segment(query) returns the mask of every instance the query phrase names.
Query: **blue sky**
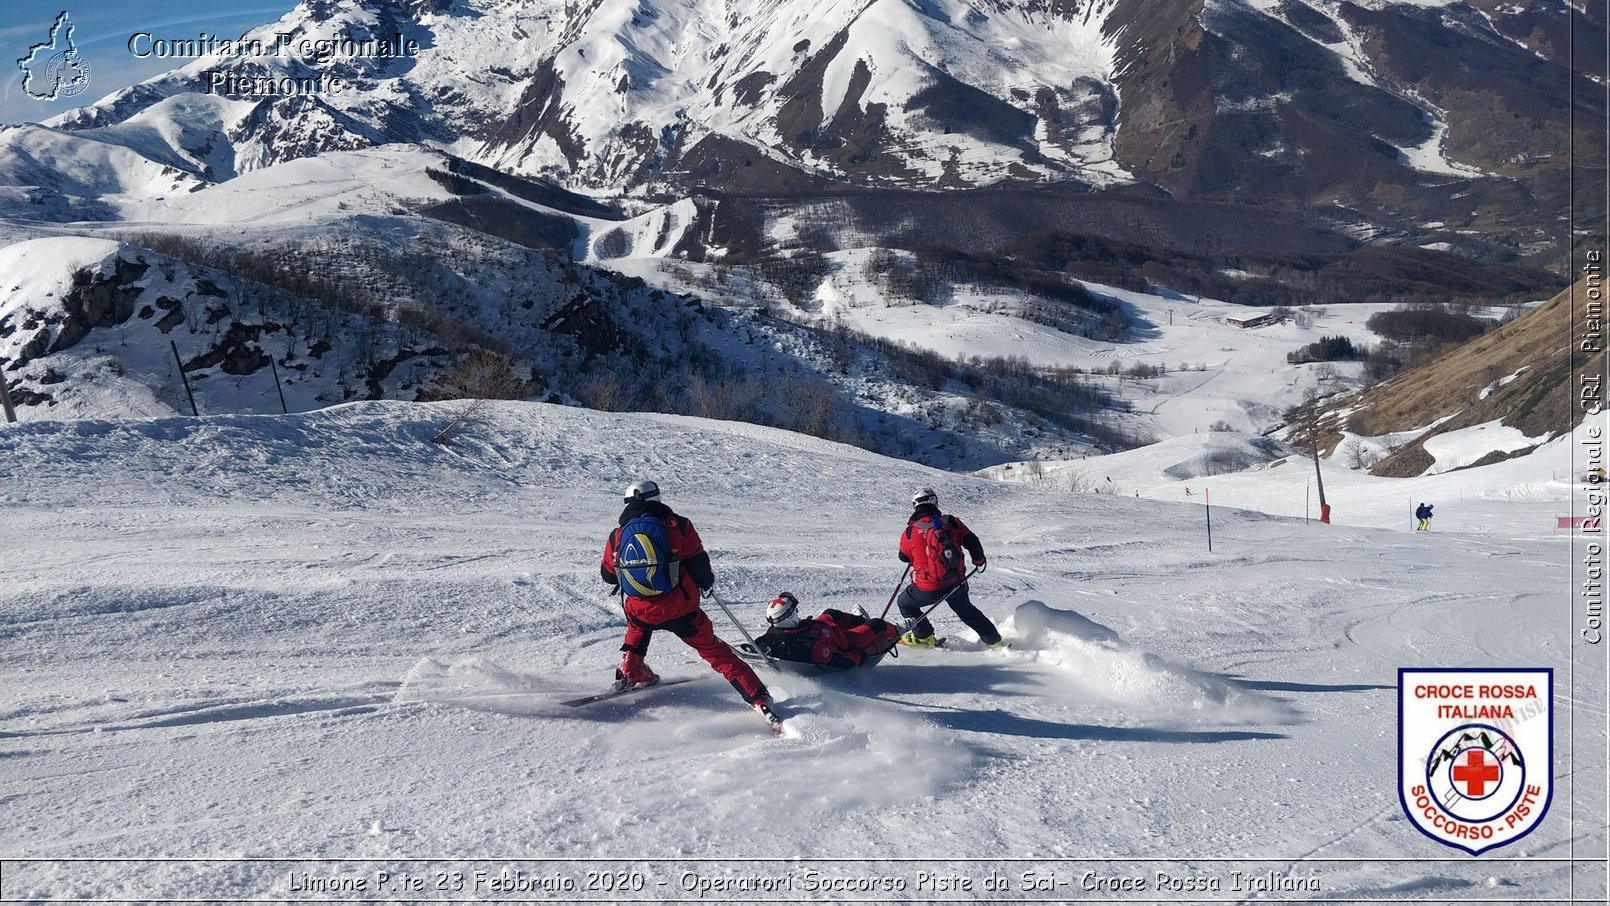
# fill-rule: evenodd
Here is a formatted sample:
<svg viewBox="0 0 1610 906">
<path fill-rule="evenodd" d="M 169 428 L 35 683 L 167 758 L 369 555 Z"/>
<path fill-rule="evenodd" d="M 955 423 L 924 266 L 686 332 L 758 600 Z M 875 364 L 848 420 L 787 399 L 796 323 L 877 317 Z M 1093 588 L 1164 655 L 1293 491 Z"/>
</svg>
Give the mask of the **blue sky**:
<svg viewBox="0 0 1610 906">
<path fill-rule="evenodd" d="M 128 42 L 132 34 L 145 31 L 162 38 L 195 38 L 200 32 L 232 38 L 253 27 L 276 20 L 296 4 L 290 0 L 245 0 L 237 5 L 193 0 L 6 0 L 0 3 L 0 47 L 5 75 L 0 84 L 0 122 L 14 123 L 46 119 L 72 107 L 93 102 L 119 89 L 190 61 L 184 60 L 138 60 L 129 53 Z M 53 101 L 36 100 L 22 90 L 22 72 L 17 65 L 32 45 L 47 41 L 57 15 L 66 10 L 75 29 L 72 42 L 89 66 L 89 87 L 76 97 Z"/>
</svg>

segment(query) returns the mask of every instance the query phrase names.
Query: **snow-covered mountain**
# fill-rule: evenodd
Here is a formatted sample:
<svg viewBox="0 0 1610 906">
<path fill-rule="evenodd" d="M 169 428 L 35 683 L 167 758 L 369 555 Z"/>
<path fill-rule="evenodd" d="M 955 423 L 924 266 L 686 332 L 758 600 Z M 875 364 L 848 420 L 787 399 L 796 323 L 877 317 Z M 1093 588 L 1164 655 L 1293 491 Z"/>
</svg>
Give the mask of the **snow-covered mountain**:
<svg viewBox="0 0 1610 906">
<path fill-rule="evenodd" d="M 16 244 L 0 252 L 17 278 L 0 287 L 0 361 L 24 406 L 79 416 L 188 410 L 176 367 L 195 380 L 207 411 L 255 412 L 302 409 L 355 398 L 432 398 L 476 348 L 504 357 L 503 384 L 549 400 L 742 418 L 809 430 L 928 462 L 970 469 L 1017 459 L 1076 456 L 1221 423 L 1260 433 L 1319 382 L 1314 369 L 1286 365 L 1284 353 L 1355 320 L 1326 306 L 1432 301 L 1514 305 L 1546 298 L 1557 278 L 1513 263 L 1517 236 L 1488 229 L 1513 216 L 1538 229 L 1551 222 L 1534 191 L 1523 205 L 1487 204 L 1525 179 L 1448 159 L 1462 106 L 1432 100 L 1451 60 L 1481 47 L 1489 81 L 1456 91 L 1513 102 L 1519 51 L 1537 78 L 1598 78 L 1588 62 L 1558 74 L 1559 23 L 1598 21 L 1572 6 L 1520 12 L 1454 3 L 934 3 L 720 4 L 704 0 L 651 4 L 309 2 L 223 51 L 52 121 L 0 129 L 0 230 Z M 1231 356 L 1243 338 L 1219 335 L 1226 302 L 1305 308 L 1304 316 Z M 1198 369 L 1227 390 L 1187 415 L 1135 386 L 1182 387 Z M 322 90 L 268 98 L 218 86 L 253 79 L 317 80 Z M 1398 29 L 1440 41 L 1417 76 L 1403 73 Z M 1432 196 L 1451 198 L 1482 222 L 1400 216 Z M 1383 206 L 1346 207 L 1351 179 Z M 1373 148 L 1370 167 L 1347 161 L 1359 140 Z M 780 374 L 798 397 L 765 392 Z M 1242 380 L 1260 367 L 1279 381 Z"/>
<path fill-rule="evenodd" d="M 560 4 L 530 0 L 316 0 L 253 32 L 246 42 L 41 125 L 24 124 L 0 132 L 0 185 L 42 207 L 78 208 L 111 191 L 173 192 L 319 153 L 393 143 L 426 143 L 480 163 L 595 193 L 684 197 L 698 187 L 753 194 L 901 187 L 926 190 L 995 186 L 1154 187 L 1181 201 L 1275 202 L 1310 209 L 1363 235 L 1398 234 L 1479 254 L 1537 255 L 1559 242 L 1547 225 L 1570 209 L 1566 173 L 1603 171 L 1601 59 L 1570 52 L 1570 41 L 1604 36 L 1603 9 L 1553 1 L 1520 7 L 1491 0 L 1407 4 L 1257 0 L 828 0 L 818 3 L 705 0 Z M 95 162 L 132 153 L 121 178 L 52 178 L 33 164 L 69 156 Z M 319 89 L 266 97 L 239 85 L 276 85 L 296 79 Z M 352 42 L 321 58 L 317 42 Z"/>
<path fill-rule="evenodd" d="M 930 185 L 980 185 L 1015 178 L 1128 179 L 1112 157 L 1112 51 L 1102 32 L 1107 1 L 1056 10 L 1000 5 L 844 0 L 815 4 L 678 0 L 660 3 L 412 2 L 311 2 L 247 37 L 266 49 L 203 60 L 55 120 L 52 125 L 90 138 L 178 156 L 218 178 L 311 154 L 387 141 L 434 141 L 489 165 L 607 192 L 668 183 L 669 174 L 715 165 L 733 152 L 825 178 Z M 243 103 L 206 92 L 217 72 L 240 78 L 340 78 L 340 90 Z M 391 58 L 300 59 L 289 50 L 305 41 L 395 39 L 419 48 Z M 205 116 L 225 140 L 216 159 L 204 161 L 178 130 L 141 128 L 138 123 L 191 121 Z"/>
<path fill-rule="evenodd" d="M 1363 363 L 1291 361 L 1294 350 L 1329 339 L 1375 343 L 1368 319 L 1406 302 L 1458 302 L 1491 321 L 1554 295 L 1562 245 L 1592 239 L 1603 182 L 1603 63 L 1576 49 L 1604 38 L 1603 5 L 1495 0 L 309 0 L 250 39 L 332 43 L 328 58 L 232 48 L 43 124 L 0 127 L 0 376 L 22 411 L 0 434 L 0 850 L 5 900 L 513 899 L 626 884 L 632 899 L 806 893 L 823 902 L 1093 899 L 1604 901 L 1607 761 L 1599 545 L 1558 526 L 1604 505 L 1581 467 L 1602 445 L 1602 417 L 1538 406 L 1604 364 L 1559 354 L 1559 299 L 1459 353 L 1424 391 L 1470 416 L 1433 435 L 1415 407 L 1312 462 L 1280 434 L 1292 407 L 1360 387 Z M 603 687 L 619 658 L 621 611 L 597 579 L 598 552 L 628 482 L 650 476 L 701 530 L 718 577 L 710 615 L 733 643 L 783 588 L 817 608 L 881 609 L 900 573 L 894 546 L 914 487 L 934 486 L 990 552 L 972 593 L 1013 647 L 981 652 L 942 610 L 949 649 L 909 651 L 857 674 L 768 678 L 789 728 L 774 740 L 722 682 L 687 682 L 588 710 L 560 702 Z M 1466 860 L 1412 828 L 1398 793 L 1397 671 L 1411 666 L 1553 669 L 1552 810 L 1524 842 Z M 1397 446 L 1425 434 L 1405 479 L 1371 475 L 1347 445 Z M 710 679 L 704 664 L 663 632 L 648 657 L 663 676 Z M 1315 473 L 1328 487 L 1333 525 L 1308 519 Z M 1415 500 L 1437 503 L 1434 532 L 1407 531 Z M 1249 303 L 1286 309 L 1255 330 L 1236 326 Z M 1524 431 L 1487 410 L 1529 407 Z M 303 79 L 291 97 L 245 94 Z"/>
<path fill-rule="evenodd" d="M 276 205 L 253 218 L 242 205 L 224 243 L 217 225 L 204 218 L 180 234 L 126 234 L 124 238 L 40 237 L 0 247 L 0 364 L 25 419 L 150 417 L 174 412 L 211 414 L 304 411 L 355 399 L 533 398 L 598 408 L 673 411 L 787 427 L 934 464 L 970 469 L 1029 455 L 1069 456 L 1097 445 L 1123 445 L 1127 428 L 1106 423 L 1121 405 L 1112 392 L 1067 372 L 1042 373 L 1009 359 L 1010 342 L 976 346 L 971 358 L 899 343 L 803 309 L 778 312 L 768 307 L 776 289 L 757 279 L 714 292 L 658 288 L 690 281 L 662 272 L 659 257 L 631 261 L 655 283 L 429 217 L 339 213 L 346 203 L 363 204 L 365 182 L 332 173 L 309 204 L 331 215 L 311 222 Z M 294 171 L 313 179 L 330 158 L 281 165 L 190 196 L 196 207 L 168 212 L 206 218 L 209 197 Z M 397 179 L 427 193 L 436 185 L 410 157 L 352 152 L 352 167 L 398 167 Z M 631 226 L 655 236 L 671 212 L 640 221 L 612 221 L 598 243 Z M 1005 313 L 993 319 L 1009 331 L 1018 319 Z"/>
</svg>

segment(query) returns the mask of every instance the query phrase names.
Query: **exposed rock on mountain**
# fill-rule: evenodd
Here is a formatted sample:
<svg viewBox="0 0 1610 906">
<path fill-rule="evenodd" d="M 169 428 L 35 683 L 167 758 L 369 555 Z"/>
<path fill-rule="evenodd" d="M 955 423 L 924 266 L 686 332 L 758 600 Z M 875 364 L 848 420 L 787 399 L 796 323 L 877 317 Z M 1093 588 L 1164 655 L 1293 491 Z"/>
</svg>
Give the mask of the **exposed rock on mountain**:
<svg viewBox="0 0 1610 906">
<path fill-rule="evenodd" d="M 1604 8 L 1549 0 L 1520 7 L 1491 0 L 1411 4 L 1298 0 L 833 0 L 809 4 L 724 0 L 559 4 L 484 0 L 316 0 L 252 34 L 267 51 L 203 59 L 41 126 L 12 127 L 0 147 L 0 184 L 29 197 L 42 217 L 77 217 L 109 191 L 155 191 L 151 178 L 125 175 L 155 165 L 177 192 L 185 179 L 212 182 L 299 157 L 392 142 L 432 144 L 482 164 L 595 193 L 683 197 L 702 187 L 733 195 L 1040 186 L 1070 188 L 1153 187 L 1175 200 L 1232 203 L 1346 223 L 1358 238 L 1434 243 L 1478 257 L 1547 257 L 1564 242 L 1556 223 L 1572 209 L 1570 174 L 1577 172 L 1577 214 L 1588 217 L 1604 172 L 1602 56 L 1572 50 L 1604 44 Z M 101 157 L 132 153 L 119 179 L 86 184 L 51 178 L 28 165 L 44 148 L 86 149 Z M 215 91 L 219 72 L 242 80 L 337 79 L 340 91 L 245 97 Z M 406 43 L 409 53 L 375 57 L 298 50 L 341 41 Z"/>
<path fill-rule="evenodd" d="M 1584 279 L 1538 307 L 1417 367 L 1410 368 L 1319 416 L 1322 424 L 1368 436 L 1400 435 L 1401 439 L 1391 454 L 1370 468 L 1374 474 L 1404 477 L 1422 474 L 1434 462 L 1426 449 L 1427 441 L 1455 431 L 1499 422 L 1538 442 L 1570 432 L 1581 420 L 1589 403 L 1603 400 L 1606 363 L 1601 273 L 1595 280 Z M 1331 430 L 1326 444 L 1333 444 L 1340 435 Z"/>
</svg>

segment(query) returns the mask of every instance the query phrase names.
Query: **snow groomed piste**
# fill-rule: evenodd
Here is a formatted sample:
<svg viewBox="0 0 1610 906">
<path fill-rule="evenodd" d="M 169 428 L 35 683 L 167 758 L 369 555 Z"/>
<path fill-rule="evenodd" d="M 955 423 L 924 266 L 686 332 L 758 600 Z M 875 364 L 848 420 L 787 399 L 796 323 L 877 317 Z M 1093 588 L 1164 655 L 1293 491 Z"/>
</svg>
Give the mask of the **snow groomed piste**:
<svg viewBox="0 0 1610 906">
<path fill-rule="evenodd" d="M 527 404 L 492 404 L 447 447 L 429 441 L 457 408 L 384 402 L 298 415 L 23 423 L 5 431 L 0 466 L 0 625 L 9 682 L 0 687 L 0 750 L 7 764 L 0 836 L 7 857 L 297 854 L 313 863 L 157 862 L 6 863 L 6 896 L 285 898 L 288 871 L 353 872 L 352 856 L 398 861 L 392 871 L 500 871 L 504 865 L 405 861 L 519 854 L 605 860 L 582 869 L 645 872 L 673 887 L 682 872 L 762 871 L 752 860 L 714 868 L 688 859 L 864 859 L 871 840 L 890 871 L 1015 876 L 1030 867 L 1079 884 L 1085 871 L 1120 877 L 1174 875 L 1320 877 L 1325 897 L 1417 896 L 1446 902 L 1489 891 L 1561 898 L 1591 882 L 1556 855 L 1603 845 L 1603 814 L 1583 780 L 1562 774 L 1549 815 L 1523 843 L 1459 863 L 1407 825 L 1396 792 L 1395 677 L 1400 666 L 1522 664 L 1554 667 L 1568 704 L 1603 699 L 1603 680 L 1555 641 L 1578 628 L 1556 593 L 1568 572 L 1551 536 L 1317 524 L 1228 507 L 1214 510 L 1214 553 L 1205 551 L 1195 506 L 960 477 L 846 447 L 748 425 Z M 902 566 L 893 554 L 911 487 L 935 485 L 988 543 L 990 566 L 972 593 L 1011 643 L 1006 651 L 913 650 L 869 670 L 771 679 L 789 729 L 770 740 L 710 670 L 672 639 L 655 640 L 648 656 L 665 678 L 709 677 L 579 708 L 560 703 L 604 690 L 619 659 L 621 611 L 598 580 L 597 551 L 619 508 L 619 488 L 649 468 L 705 537 L 724 597 L 747 622 L 780 587 L 794 590 L 808 610 L 886 601 Z M 1498 522 L 1528 501 L 1467 493 L 1461 519 Z M 653 457 L 617 461 L 620 436 L 654 434 Z M 1503 463 L 1427 479 L 1467 483 L 1517 467 Z M 1562 735 L 1556 759 L 1569 764 L 1576 741 Z M 941 607 L 940 634 L 966 637 Z M 1578 705 L 1578 734 L 1595 717 Z M 817 870 L 863 875 L 837 862 Z"/>
</svg>

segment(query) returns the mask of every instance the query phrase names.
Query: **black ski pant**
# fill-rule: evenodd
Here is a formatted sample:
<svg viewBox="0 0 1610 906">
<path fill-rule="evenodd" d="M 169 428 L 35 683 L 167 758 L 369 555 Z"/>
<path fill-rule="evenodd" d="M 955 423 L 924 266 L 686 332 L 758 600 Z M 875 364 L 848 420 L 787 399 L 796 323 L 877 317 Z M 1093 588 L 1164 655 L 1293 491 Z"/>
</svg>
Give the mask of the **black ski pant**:
<svg viewBox="0 0 1610 906">
<path fill-rule="evenodd" d="M 970 602 L 968 584 L 964 583 L 953 590 L 924 591 L 913 585 L 906 587 L 901 593 L 897 602 L 899 610 L 907 620 L 920 618 L 911 629 L 918 638 L 934 635 L 934 629 L 926 617 L 921 617 L 922 613 L 942 599 L 961 620 L 978 635 L 983 644 L 992 645 L 1001 640 L 1001 635 L 991 620 Z"/>
</svg>

